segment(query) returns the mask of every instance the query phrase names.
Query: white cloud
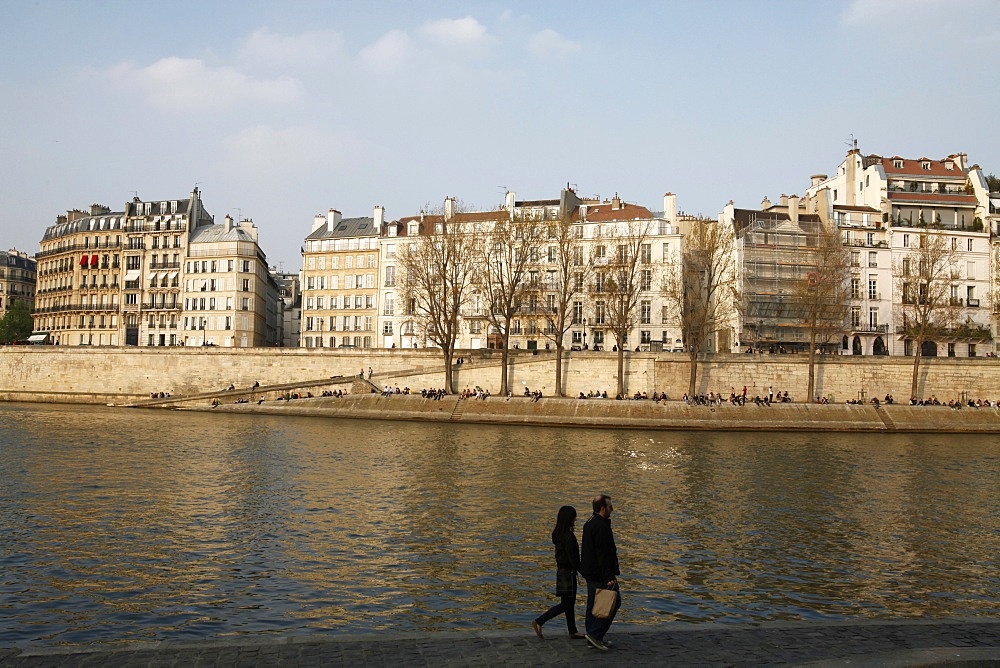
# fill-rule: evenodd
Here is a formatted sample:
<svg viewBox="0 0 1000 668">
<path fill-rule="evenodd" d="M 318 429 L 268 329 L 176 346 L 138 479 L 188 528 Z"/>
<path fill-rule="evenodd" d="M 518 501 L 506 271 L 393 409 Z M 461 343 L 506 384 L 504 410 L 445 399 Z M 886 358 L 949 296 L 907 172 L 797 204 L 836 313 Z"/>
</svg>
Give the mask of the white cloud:
<svg viewBox="0 0 1000 668">
<path fill-rule="evenodd" d="M 141 90 L 145 95 L 148 104 L 159 109 L 184 111 L 214 109 L 221 109 L 247 103 L 270 103 L 291 101 L 299 97 L 301 90 L 299 82 L 291 78 L 265 79 L 254 79 L 230 67 L 208 67 L 203 60 L 167 57 L 145 67 L 138 67 L 131 63 L 122 63 L 104 72 L 104 77 L 114 84 L 129 90 Z"/>
<path fill-rule="evenodd" d="M 332 31 L 307 31 L 292 35 L 285 35 L 273 32 L 266 27 L 261 27 L 243 40 L 239 50 L 239 55 L 242 61 L 268 65 L 298 65 L 315 66 L 329 63 L 344 57 L 344 38 L 340 33 Z"/>
<path fill-rule="evenodd" d="M 426 23 L 419 28 L 420 34 L 431 42 L 445 46 L 459 46 L 464 47 L 489 45 L 495 43 L 496 39 L 488 33 L 487 29 L 473 17 L 467 16 L 460 19 L 442 19 Z"/>
<path fill-rule="evenodd" d="M 238 134 L 224 140 L 222 145 L 224 168 L 227 172 L 238 172 L 254 181 L 273 177 L 280 180 L 287 180 L 290 175 L 312 172 L 318 167 L 334 169 L 342 166 L 355 156 L 366 153 L 361 143 L 349 136 L 337 136 L 313 126 L 295 126 L 278 130 L 265 125 L 259 125 L 244 130 Z"/>
<path fill-rule="evenodd" d="M 546 29 L 532 35 L 529 39 L 528 48 L 533 55 L 539 58 L 546 58 L 555 57 L 560 58 L 570 56 L 580 51 L 581 47 L 578 43 L 568 39 L 552 29 Z"/>
<path fill-rule="evenodd" d="M 412 54 L 412 41 L 404 31 L 392 30 L 381 37 L 375 42 L 362 49 L 359 56 L 362 61 L 373 68 L 384 71 L 392 71 L 396 69 L 410 58 Z"/>
</svg>

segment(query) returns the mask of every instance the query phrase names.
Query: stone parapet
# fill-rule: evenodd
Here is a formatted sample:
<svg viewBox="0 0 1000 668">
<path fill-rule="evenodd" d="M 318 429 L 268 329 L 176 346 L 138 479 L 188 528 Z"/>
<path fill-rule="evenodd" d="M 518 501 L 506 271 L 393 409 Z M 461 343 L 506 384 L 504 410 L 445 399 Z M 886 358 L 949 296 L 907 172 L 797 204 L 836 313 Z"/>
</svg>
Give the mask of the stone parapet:
<svg viewBox="0 0 1000 668">
<path fill-rule="evenodd" d="M 276 386 L 312 382 L 336 376 L 351 377 L 371 369 L 375 386 L 435 388 L 444 386 L 442 359 L 437 350 L 350 350 L 179 348 L 112 348 L 0 346 L 0 400 L 93 403 L 118 403 L 148 398 L 152 392 L 168 392 L 175 397 L 218 391 L 229 387 Z M 787 391 L 796 402 L 805 402 L 808 379 L 806 357 L 795 355 L 716 355 L 699 364 L 697 393 L 741 393 L 745 384 L 749 397 Z M 837 403 L 892 394 L 899 403 L 909 398 L 912 357 L 823 357 L 816 369 L 816 393 Z M 921 395 L 941 399 L 1000 399 L 1000 358 L 931 358 L 922 361 L 920 380 Z M 628 392 L 663 392 L 677 400 L 688 390 L 689 362 L 684 354 L 629 353 L 625 357 L 624 372 Z M 563 368 L 565 393 L 571 398 L 587 392 L 606 392 L 613 397 L 617 386 L 617 355 L 613 352 L 576 351 L 565 354 Z M 522 395 L 525 388 L 552 397 L 555 389 L 555 359 L 552 351 L 517 351 L 510 354 L 509 377 L 514 396 Z M 500 354 L 493 351 L 460 352 L 463 362 L 452 369 L 457 390 L 479 387 L 500 394 Z"/>
</svg>

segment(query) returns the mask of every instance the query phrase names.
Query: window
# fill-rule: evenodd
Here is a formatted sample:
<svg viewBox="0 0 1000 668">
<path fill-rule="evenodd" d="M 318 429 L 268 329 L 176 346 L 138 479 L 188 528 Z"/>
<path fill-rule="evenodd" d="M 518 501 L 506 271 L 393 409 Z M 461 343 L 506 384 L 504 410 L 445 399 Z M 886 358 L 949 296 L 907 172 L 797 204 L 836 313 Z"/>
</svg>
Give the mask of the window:
<svg viewBox="0 0 1000 668">
<path fill-rule="evenodd" d="M 385 286 L 388 287 L 394 286 L 395 282 L 394 270 L 394 266 L 387 266 L 385 269 Z"/>
<path fill-rule="evenodd" d="M 970 252 L 974 251 L 973 250 L 973 241 L 971 238 L 967 240 L 967 250 Z"/>
<path fill-rule="evenodd" d="M 651 290 L 652 276 L 652 270 L 642 270 L 640 273 L 640 290 L 647 291 Z"/>
<path fill-rule="evenodd" d="M 245 272 L 249 272 L 251 271 L 250 266 L 250 261 L 248 260 L 243 260 L 242 263 L 242 271 Z"/>
<path fill-rule="evenodd" d="M 878 309 L 875 307 L 870 307 L 869 312 L 869 325 L 870 331 L 877 331 L 878 325 Z"/>
<path fill-rule="evenodd" d="M 650 324 L 651 320 L 651 303 L 648 301 L 642 301 L 640 304 L 640 324 Z"/>
<path fill-rule="evenodd" d="M 909 241 L 909 234 L 903 234 L 902 239 L 902 245 L 904 248 L 908 248 L 910 244 Z"/>
<path fill-rule="evenodd" d="M 595 324 L 600 325 L 605 324 L 606 309 L 606 305 L 604 301 L 597 301 L 595 307 Z"/>
<path fill-rule="evenodd" d="M 641 263 L 645 264 L 649 264 L 651 261 L 651 244 L 644 244 L 641 246 L 640 259 Z"/>
<path fill-rule="evenodd" d="M 385 300 L 384 304 L 383 315 L 388 316 L 394 315 L 394 302 L 392 293 L 387 293 L 385 296 Z"/>
<path fill-rule="evenodd" d="M 851 325 L 854 330 L 860 329 L 861 307 L 857 306 L 853 306 L 851 312 Z"/>
<path fill-rule="evenodd" d="M 580 301 L 575 301 L 573 305 L 572 324 L 581 324 L 583 321 L 583 303 Z"/>
<path fill-rule="evenodd" d="M 852 277 L 851 282 L 851 297 L 855 299 L 860 299 L 860 278 L 856 277 Z"/>
<path fill-rule="evenodd" d="M 869 251 L 868 258 L 868 268 L 877 268 L 877 251 Z"/>
<path fill-rule="evenodd" d="M 868 286 L 868 299 L 875 300 L 879 299 L 877 287 L 877 279 L 869 279 Z"/>
<path fill-rule="evenodd" d="M 860 267 L 860 251 L 851 251 L 851 266 L 856 267 Z"/>
</svg>

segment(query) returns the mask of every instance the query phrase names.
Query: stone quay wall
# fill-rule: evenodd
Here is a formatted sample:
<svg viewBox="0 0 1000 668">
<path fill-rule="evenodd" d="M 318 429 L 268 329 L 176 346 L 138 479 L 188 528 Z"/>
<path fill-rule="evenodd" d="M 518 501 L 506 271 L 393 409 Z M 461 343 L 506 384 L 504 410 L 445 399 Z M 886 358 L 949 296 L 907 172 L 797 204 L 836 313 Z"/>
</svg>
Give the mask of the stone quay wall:
<svg viewBox="0 0 1000 668">
<path fill-rule="evenodd" d="M 122 403 L 148 398 L 153 391 L 179 396 L 223 390 L 232 384 L 239 388 L 291 384 L 373 371 L 372 383 L 416 389 L 443 387 L 443 360 L 437 350 L 350 350 L 179 348 L 107 348 L 24 346 L 0 347 L 0 400 L 81 403 Z M 769 385 L 799 402 L 807 400 L 808 365 L 805 355 L 714 355 L 699 365 L 697 391 L 729 393 L 731 387 L 740 393 L 746 384 L 749 397 L 767 394 Z M 909 399 L 912 357 L 827 357 L 822 358 L 816 369 L 816 393 L 837 403 L 892 394 L 900 403 Z M 941 399 L 1000 399 L 1000 358 L 934 358 L 922 360 L 920 380 L 921 395 Z M 625 358 L 626 386 L 629 392 L 666 392 L 670 399 L 678 399 L 688 390 L 689 364 L 685 354 L 629 352 Z M 577 351 L 566 353 L 562 367 L 567 396 L 606 391 L 613 398 L 617 385 L 617 356 L 615 352 Z M 515 394 L 522 395 L 525 387 L 551 397 L 554 393 L 555 351 L 512 351 L 509 367 L 510 384 Z M 464 362 L 452 368 L 457 389 L 480 387 L 499 394 L 501 374 L 499 352 L 483 350 L 458 353 Z"/>
</svg>

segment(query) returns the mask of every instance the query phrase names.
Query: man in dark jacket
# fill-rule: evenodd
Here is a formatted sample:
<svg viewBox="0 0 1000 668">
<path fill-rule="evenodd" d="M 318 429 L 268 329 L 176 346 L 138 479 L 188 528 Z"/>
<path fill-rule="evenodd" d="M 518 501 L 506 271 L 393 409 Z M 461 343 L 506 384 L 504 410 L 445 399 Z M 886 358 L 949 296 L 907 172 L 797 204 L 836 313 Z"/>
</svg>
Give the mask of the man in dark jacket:
<svg viewBox="0 0 1000 668">
<path fill-rule="evenodd" d="M 617 553 L 610 518 L 613 508 L 610 496 L 598 494 L 593 501 L 593 515 L 583 526 L 580 573 L 586 579 L 588 592 L 585 623 L 586 627 L 586 638 L 589 644 L 599 650 L 605 651 L 609 648 L 603 640 L 621 604 L 621 598 L 618 589 L 617 577 L 620 573 Z M 610 615 L 605 619 L 595 618 L 592 613 L 595 595 L 598 589 L 613 589 L 617 594 L 615 603 Z"/>
</svg>

